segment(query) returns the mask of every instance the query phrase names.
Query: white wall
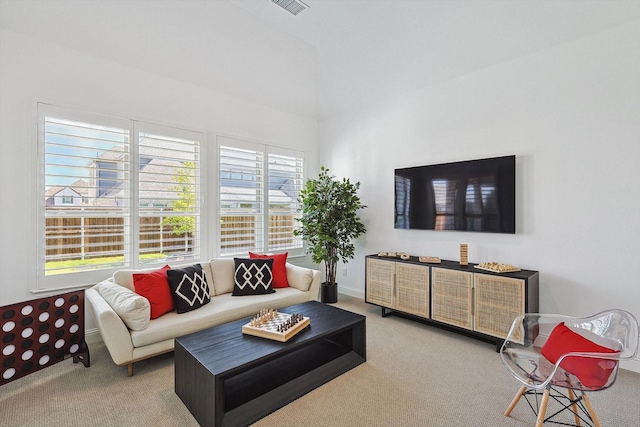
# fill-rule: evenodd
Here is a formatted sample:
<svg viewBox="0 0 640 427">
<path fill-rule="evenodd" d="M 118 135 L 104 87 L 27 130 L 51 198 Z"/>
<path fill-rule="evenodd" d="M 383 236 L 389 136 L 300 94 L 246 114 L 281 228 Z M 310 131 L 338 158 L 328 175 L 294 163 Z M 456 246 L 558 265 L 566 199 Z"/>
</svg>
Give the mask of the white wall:
<svg viewBox="0 0 640 427">
<path fill-rule="evenodd" d="M 257 140 L 269 144 L 306 151 L 309 169 L 313 171 L 317 169 L 317 124 L 315 120 L 251 103 L 244 100 L 99 58 L 44 41 L 33 39 L 8 30 L 1 30 L 0 36 L 0 199 L 2 206 L 0 213 L 0 306 L 37 297 L 30 291 L 35 288 L 35 258 L 37 254 L 36 221 L 37 200 L 35 195 L 37 170 L 36 103 L 42 101 L 69 107 L 168 124 L 190 127 L 207 132 L 210 144 L 215 144 L 215 134 L 219 133 Z M 93 327 L 92 320 L 88 318 L 88 330 Z"/>
<path fill-rule="evenodd" d="M 499 261 L 540 272 L 540 311 L 584 316 L 609 308 L 623 308 L 640 318 L 640 283 L 637 276 L 640 263 L 640 38 L 640 20 L 621 27 L 507 62 L 361 110 L 327 120 L 320 124 L 320 163 L 329 167 L 334 174 L 362 182 L 361 196 L 368 208 L 362 213 L 369 232 L 357 242 L 356 258 L 347 265 L 347 277 L 340 268 L 340 291 L 364 297 L 364 255 L 385 251 L 404 251 L 414 255 L 431 255 L 454 260 L 459 259 L 459 243 L 468 243 L 470 262 Z M 393 168 L 497 156 L 512 154 L 517 156 L 517 235 L 498 235 L 478 233 L 393 230 Z M 640 359 L 633 370 L 640 371 Z"/>
</svg>

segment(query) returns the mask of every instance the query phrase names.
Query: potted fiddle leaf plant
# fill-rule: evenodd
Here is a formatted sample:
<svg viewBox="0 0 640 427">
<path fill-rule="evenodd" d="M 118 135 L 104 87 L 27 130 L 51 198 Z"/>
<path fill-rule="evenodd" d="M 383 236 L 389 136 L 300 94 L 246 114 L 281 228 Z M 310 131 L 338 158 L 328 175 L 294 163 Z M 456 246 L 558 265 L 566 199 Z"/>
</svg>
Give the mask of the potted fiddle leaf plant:
<svg viewBox="0 0 640 427">
<path fill-rule="evenodd" d="M 352 240 L 365 233 L 366 229 L 358 215 L 359 210 L 365 208 L 357 194 L 360 183 L 351 183 L 349 179 L 336 180 L 334 176 L 329 175 L 329 170 L 323 166 L 317 179 L 307 179 L 298 199 L 301 205 L 301 216 L 298 220 L 301 226 L 294 231 L 294 235 L 302 237 L 307 243 L 307 252 L 311 254 L 312 261 L 319 264 L 324 262 L 325 268 L 325 281 L 321 286 L 321 302 L 337 303 L 337 290 L 336 273 L 338 261 L 346 262 L 354 257 L 355 248 Z"/>
</svg>

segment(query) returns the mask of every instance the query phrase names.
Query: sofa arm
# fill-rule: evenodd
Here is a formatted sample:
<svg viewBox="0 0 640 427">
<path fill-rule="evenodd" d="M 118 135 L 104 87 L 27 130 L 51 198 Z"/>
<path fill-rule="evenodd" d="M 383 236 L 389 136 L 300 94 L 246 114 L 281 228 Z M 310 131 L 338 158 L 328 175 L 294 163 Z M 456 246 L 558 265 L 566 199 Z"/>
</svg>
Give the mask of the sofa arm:
<svg viewBox="0 0 640 427">
<path fill-rule="evenodd" d="M 320 271 L 288 263 L 286 264 L 287 270 L 287 279 L 290 286 L 310 293 L 310 300 L 318 300 L 321 276 Z"/>
<path fill-rule="evenodd" d="M 320 301 L 320 295 L 319 295 L 321 280 L 321 272 L 318 270 L 312 270 L 313 272 L 313 277 L 312 282 L 309 288 L 310 296 L 310 300 L 313 300 Z"/>
<path fill-rule="evenodd" d="M 104 343 L 108 350 L 114 362 L 118 365 L 124 365 L 130 363 L 133 358 L 133 345 L 129 330 L 121 319 L 113 309 L 98 291 L 96 286 L 85 290 L 85 299 L 90 307 Z"/>
</svg>

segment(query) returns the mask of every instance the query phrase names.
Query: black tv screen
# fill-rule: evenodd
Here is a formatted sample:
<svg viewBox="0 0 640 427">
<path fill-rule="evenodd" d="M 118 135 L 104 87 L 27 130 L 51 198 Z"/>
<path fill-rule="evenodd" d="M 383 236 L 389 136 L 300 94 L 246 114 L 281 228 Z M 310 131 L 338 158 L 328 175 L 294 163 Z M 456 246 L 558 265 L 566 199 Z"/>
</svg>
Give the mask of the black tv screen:
<svg viewBox="0 0 640 427">
<path fill-rule="evenodd" d="M 448 230 L 505 233 L 515 234 L 515 155 L 442 164 L 395 169 L 395 229 Z"/>
</svg>

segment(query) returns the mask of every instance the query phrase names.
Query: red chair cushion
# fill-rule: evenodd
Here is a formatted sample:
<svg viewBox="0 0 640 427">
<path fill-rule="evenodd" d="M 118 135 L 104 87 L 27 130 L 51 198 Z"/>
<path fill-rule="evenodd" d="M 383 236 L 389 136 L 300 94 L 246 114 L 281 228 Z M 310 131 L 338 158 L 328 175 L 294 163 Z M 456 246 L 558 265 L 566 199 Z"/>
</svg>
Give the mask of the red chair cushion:
<svg viewBox="0 0 640 427">
<path fill-rule="evenodd" d="M 287 277 L 286 264 L 288 252 L 283 253 L 283 254 L 265 255 L 249 252 L 249 257 L 252 259 L 269 259 L 269 258 L 274 260 L 272 269 L 273 279 L 273 288 L 284 288 L 289 287 L 289 285 Z"/>
<path fill-rule="evenodd" d="M 608 348 L 595 343 L 570 329 L 562 322 L 555 327 L 541 350 L 541 354 L 552 363 L 555 364 L 560 357 L 568 353 L 574 352 L 619 353 L 619 351 Z M 612 372 L 617 365 L 617 361 L 608 359 L 573 356 L 564 358 L 559 365 L 567 372 L 576 376 L 584 386 L 595 389 L 603 387 L 607 382 Z"/>
<path fill-rule="evenodd" d="M 135 292 L 149 300 L 151 311 L 150 319 L 154 319 L 174 310 L 174 303 L 169 284 L 166 271 L 171 268 L 168 264 L 161 269 L 147 273 L 139 273 L 133 274 L 133 280 Z"/>
</svg>

